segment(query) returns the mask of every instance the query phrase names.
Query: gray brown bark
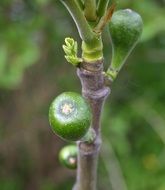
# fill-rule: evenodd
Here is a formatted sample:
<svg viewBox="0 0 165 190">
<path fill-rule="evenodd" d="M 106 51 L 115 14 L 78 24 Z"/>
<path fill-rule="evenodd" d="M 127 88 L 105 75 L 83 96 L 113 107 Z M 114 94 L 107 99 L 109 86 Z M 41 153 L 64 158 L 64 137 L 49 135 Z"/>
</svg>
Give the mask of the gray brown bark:
<svg viewBox="0 0 165 190">
<path fill-rule="evenodd" d="M 103 67 L 103 60 L 102 60 L 95 63 L 91 63 L 83 62 L 81 66 L 77 69 L 77 74 L 80 79 L 82 87 L 82 95 L 86 98 L 89 103 L 91 107 L 93 116 L 91 126 L 95 131 L 96 132 L 96 136 L 95 141 L 91 143 L 83 142 L 78 142 L 78 160 L 77 179 L 76 183 L 73 189 L 74 190 L 96 190 L 97 182 L 97 164 L 99 152 L 101 144 L 100 125 L 100 121 L 102 109 L 104 102 L 106 98 L 110 92 L 110 89 L 104 84 Z"/>
</svg>

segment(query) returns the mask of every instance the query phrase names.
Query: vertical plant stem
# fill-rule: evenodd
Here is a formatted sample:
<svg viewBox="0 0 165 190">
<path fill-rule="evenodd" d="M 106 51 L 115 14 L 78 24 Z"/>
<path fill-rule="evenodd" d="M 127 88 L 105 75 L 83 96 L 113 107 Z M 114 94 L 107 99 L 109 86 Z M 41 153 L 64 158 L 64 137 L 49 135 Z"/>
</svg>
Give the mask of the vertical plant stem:
<svg viewBox="0 0 165 190">
<path fill-rule="evenodd" d="M 100 148 L 101 142 L 98 137 L 97 141 L 92 144 L 82 143 L 84 142 L 78 142 L 78 150 L 79 148 L 78 157 L 78 162 L 77 177 L 77 181 L 73 190 L 96 190 L 97 174 L 97 166 L 98 156 Z"/>
<path fill-rule="evenodd" d="M 79 5 L 82 10 L 84 9 L 84 2 L 83 4 L 82 0 L 77 0 L 77 1 Z"/>
<path fill-rule="evenodd" d="M 96 138 L 94 142 L 90 143 L 82 142 L 78 142 L 78 150 L 79 148 L 78 159 L 77 180 L 73 190 L 96 190 L 97 178 L 97 164 L 98 156 L 101 144 L 100 127 L 100 118 L 103 105 L 104 102 L 109 93 L 109 88 L 104 86 L 104 78 L 102 74 L 103 68 L 103 61 L 101 60 L 102 61 L 95 62 L 95 64 L 84 62 L 78 70 L 77 73 L 80 79 L 82 86 L 82 95 L 86 98 L 90 105 L 92 110 L 93 116 L 92 125 L 91 127 L 95 130 L 96 134 Z"/>
<path fill-rule="evenodd" d="M 96 10 L 96 0 L 84 0 L 84 3 L 85 7 L 84 12 L 85 16 L 88 21 L 95 21 L 97 17 Z"/>
<path fill-rule="evenodd" d="M 89 103 L 91 107 L 93 116 L 91 126 L 95 130 L 96 136 L 94 141 L 90 143 L 80 141 L 76 144 L 78 144 L 78 161 L 77 178 L 76 183 L 73 190 L 96 190 L 97 184 L 97 164 L 99 152 L 101 144 L 100 125 L 100 121 L 102 109 L 104 102 L 110 91 L 108 87 L 106 87 L 104 83 L 103 68 L 103 61 L 102 42 L 101 35 L 94 32 L 92 28 L 88 23 L 88 21 L 96 21 L 97 17 L 96 0 L 84 0 L 84 13 L 82 10 L 79 3 L 77 3 L 81 1 L 73 0 L 61 0 L 70 13 L 74 20 L 77 26 L 80 36 L 82 39 L 82 57 L 84 61 L 77 70 L 77 74 L 80 79 L 82 87 L 82 95 L 86 98 Z M 109 0 L 104 0 L 107 2 Z M 105 1 L 101 1 L 102 3 Z"/>
<path fill-rule="evenodd" d="M 95 34 L 94 34 L 85 17 L 82 10 L 81 9 L 77 1 L 73 0 L 60 0 L 65 6 L 71 15 L 73 19 L 74 20 L 80 35 L 81 39 L 86 42 L 91 41 L 92 41 L 94 37 L 95 39 Z"/>
<path fill-rule="evenodd" d="M 100 19 L 105 13 L 109 3 L 109 0 L 99 0 L 97 8 L 97 14 Z"/>
</svg>

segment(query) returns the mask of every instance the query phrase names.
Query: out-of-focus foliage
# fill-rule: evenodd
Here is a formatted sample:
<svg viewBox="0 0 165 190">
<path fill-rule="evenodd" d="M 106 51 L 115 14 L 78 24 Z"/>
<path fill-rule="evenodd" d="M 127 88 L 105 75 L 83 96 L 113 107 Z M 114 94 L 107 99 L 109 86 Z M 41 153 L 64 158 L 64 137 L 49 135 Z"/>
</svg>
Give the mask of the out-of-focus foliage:
<svg viewBox="0 0 165 190">
<path fill-rule="evenodd" d="M 105 169 L 100 165 L 102 173 L 108 177 L 104 179 L 103 184 L 109 184 L 112 188 L 110 189 L 133 190 L 148 190 L 152 189 L 157 190 L 161 190 L 165 189 L 165 135 L 165 82 L 165 25 L 163 24 L 165 16 L 163 1 L 124 1 L 118 3 L 123 7 L 131 7 L 142 15 L 144 22 L 144 29 L 141 42 L 127 61 L 127 64 L 113 85 L 112 92 L 103 115 L 104 119 L 103 140 L 103 145 L 101 159 Z M 104 187 L 105 190 L 107 190 L 111 188 Z"/>
<path fill-rule="evenodd" d="M 25 69 L 36 62 L 39 58 L 39 50 L 37 46 L 37 38 L 35 22 L 33 10 L 30 10 L 30 7 L 26 6 L 24 2 L 18 1 L 4 1 L 2 0 L 0 4 L 0 86 L 6 88 L 11 88 L 17 86 L 21 82 L 23 73 Z"/>
<path fill-rule="evenodd" d="M 50 103 L 54 97 L 64 91 L 80 91 L 80 84 L 76 76 L 75 69 L 65 62 L 62 47 L 65 37 L 69 36 L 79 40 L 75 25 L 67 12 L 62 5 L 58 1 L 48 0 L 0 0 L 0 7 L 0 124 L 0 189 L 3 190 L 66 190 L 70 190 L 74 182 L 75 173 L 69 171 L 61 166 L 58 161 L 58 152 L 65 143 L 53 134 L 48 125 L 48 110 Z M 112 92 L 105 105 L 105 109 L 103 115 L 103 144 L 99 167 L 99 188 L 106 190 L 165 190 L 165 184 L 165 83 L 165 27 L 164 22 L 165 14 L 164 10 L 165 4 L 163 0 L 125 0 L 127 1 L 118 0 L 117 9 L 122 8 L 131 8 L 141 14 L 144 22 L 144 29 L 141 41 L 130 56 L 125 67 L 121 71 L 117 79 L 112 86 Z M 107 67 L 111 54 L 109 37 L 105 31 L 104 42 L 105 62 Z"/>
<path fill-rule="evenodd" d="M 58 44 L 59 38 L 62 28 L 60 21 L 58 17 L 60 17 L 58 13 L 60 10 L 54 8 L 58 5 L 48 0 L 34 0 L 36 1 L 28 0 L 15 0 L 11 1 L 5 0 L 0 1 L 0 88 L 15 88 L 21 83 L 22 79 L 25 69 L 34 64 L 38 62 L 42 61 L 43 54 L 47 53 L 46 46 L 49 46 L 48 41 L 55 40 L 53 45 L 59 48 L 60 44 Z"/>
</svg>

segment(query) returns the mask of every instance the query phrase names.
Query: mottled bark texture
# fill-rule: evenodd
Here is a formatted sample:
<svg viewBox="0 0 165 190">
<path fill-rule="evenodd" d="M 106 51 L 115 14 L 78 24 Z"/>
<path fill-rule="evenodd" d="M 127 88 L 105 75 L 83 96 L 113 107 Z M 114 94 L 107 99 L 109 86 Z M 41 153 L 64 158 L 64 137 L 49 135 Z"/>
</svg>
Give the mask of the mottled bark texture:
<svg viewBox="0 0 165 190">
<path fill-rule="evenodd" d="M 96 190 L 97 174 L 97 166 L 98 156 L 101 144 L 100 125 L 100 120 L 102 109 L 104 102 L 110 91 L 108 87 L 104 85 L 103 66 L 103 60 L 101 60 L 94 63 L 91 63 L 83 62 L 77 70 L 77 74 L 80 79 L 82 87 L 82 95 L 86 98 L 90 105 L 92 110 L 93 117 L 92 121 L 91 126 L 95 131 L 96 133 L 96 137 L 93 143 L 81 142 L 81 141 L 77 143 L 78 145 L 79 152 L 78 153 L 78 160 L 77 179 L 76 183 L 73 189 L 74 190 Z"/>
</svg>

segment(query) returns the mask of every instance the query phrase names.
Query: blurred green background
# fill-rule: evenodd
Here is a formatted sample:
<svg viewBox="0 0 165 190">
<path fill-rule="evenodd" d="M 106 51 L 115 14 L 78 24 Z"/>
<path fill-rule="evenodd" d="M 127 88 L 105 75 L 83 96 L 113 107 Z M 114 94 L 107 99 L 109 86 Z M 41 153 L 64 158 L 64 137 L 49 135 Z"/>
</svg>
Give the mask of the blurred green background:
<svg viewBox="0 0 165 190">
<path fill-rule="evenodd" d="M 70 190 L 74 183 L 75 177 L 75 172 L 64 168 L 59 164 L 58 157 L 58 152 L 66 143 L 53 134 L 48 123 L 48 112 L 49 106 L 53 98 L 64 91 L 73 91 L 80 92 L 81 88 L 80 83 L 76 75 L 75 69 L 64 60 L 62 45 L 65 37 L 70 36 L 80 41 L 75 25 L 70 17 L 68 13 L 58 0 L 1 0 L 0 3 L 0 190 Z M 121 71 L 119 76 L 112 86 L 112 91 L 110 96 L 107 100 L 102 118 L 102 127 L 103 144 L 100 156 L 98 184 L 100 190 L 165 190 L 165 70 L 165 0 L 119 0 L 116 8 L 131 8 L 140 13 L 144 21 L 144 31 L 140 42 L 127 61 L 126 65 Z M 111 47 L 108 33 L 105 29 L 104 38 L 105 68 L 109 64 L 111 56 Z"/>
</svg>

